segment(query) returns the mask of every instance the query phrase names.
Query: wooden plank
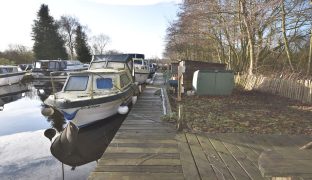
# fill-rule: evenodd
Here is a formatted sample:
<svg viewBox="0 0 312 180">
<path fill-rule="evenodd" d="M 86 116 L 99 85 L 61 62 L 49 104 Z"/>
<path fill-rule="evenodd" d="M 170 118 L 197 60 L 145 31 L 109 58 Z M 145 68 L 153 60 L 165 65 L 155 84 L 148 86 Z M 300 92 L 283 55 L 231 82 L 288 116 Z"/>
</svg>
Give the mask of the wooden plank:
<svg viewBox="0 0 312 180">
<path fill-rule="evenodd" d="M 102 172 L 100 171 L 109 172 L 141 172 L 148 173 L 146 172 L 153 173 L 182 173 L 182 167 L 179 165 L 168 166 L 150 165 L 138 165 L 140 166 L 134 165 L 130 166 L 124 165 L 109 165 L 99 166 L 99 165 L 95 168 L 95 172 Z"/>
<path fill-rule="evenodd" d="M 131 139 L 146 140 L 168 140 L 172 139 L 172 136 L 168 137 L 167 135 L 146 135 L 145 133 L 145 136 L 142 136 L 133 134 L 129 135 L 125 134 L 120 134 L 119 136 L 118 134 L 118 139 Z"/>
<path fill-rule="evenodd" d="M 136 133 L 134 134 L 142 133 L 140 134 L 146 133 L 150 135 L 151 133 L 156 134 L 156 133 L 159 134 L 163 135 L 164 134 L 173 134 L 173 133 L 172 129 L 158 128 L 160 129 L 122 129 L 118 130 L 118 134 L 127 133 Z"/>
<path fill-rule="evenodd" d="M 182 173 L 147 173 L 127 172 L 121 172 L 123 173 L 115 172 L 92 172 L 89 178 L 87 179 L 92 180 L 104 180 L 108 179 L 113 180 L 161 180 L 183 180 L 184 178 Z"/>
<path fill-rule="evenodd" d="M 163 144 L 175 144 L 176 142 L 176 140 L 172 139 L 158 140 L 142 139 L 124 139 L 114 138 L 111 143 L 148 143 Z"/>
<path fill-rule="evenodd" d="M 258 159 L 261 152 L 257 150 L 254 149 L 253 145 L 250 145 L 254 143 L 249 139 L 245 137 L 247 136 L 240 134 L 231 134 L 226 136 L 230 136 L 231 142 L 235 142 L 235 144 L 240 151 L 247 156 L 248 159 L 252 162 L 254 166 L 258 167 Z"/>
<path fill-rule="evenodd" d="M 214 148 L 208 138 L 202 135 L 197 135 L 197 137 L 209 162 L 211 164 L 218 179 L 224 179 L 229 180 L 234 179 L 230 172 L 227 168 L 225 163 L 222 160 L 219 155 Z"/>
<path fill-rule="evenodd" d="M 299 176 L 304 175 L 307 177 L 311 177 L 312 179 L 312 151 L 310 150 L 287 149 L 283 149 L 285 150 L 274 151 L 274 150 L 270 151 L 266 151 L 262 153 L 259 159 L 259 167 L 261 171 L 261 173 L 265 176 L 273 177 L 274 176 L 280 177 L 293 176 Z"/>
<path fill-rule="evenodd" d="M 154 143 L 110 143 L 109 147 L 139 147 L 146 148 L 144 147 L 149 148 L 178 148 L 177 144 L 169 144 L 163 143 L 165 144 L 157 143 L 158 144 Z"/>
<path fill-rule="evenodd" d="M 128 130 L 132 129 L 139 130 L 159 130 L 157 129 L 170 130 L 172 133 L 173 131 L 174 130 L 170 127 L 166 126 L 155 126 L 155 124 L 142 124 L 144 125 L 140 124 L 132 125 L 126 124 L 128 125 L 124 125 L 119 128 L 119 130 Z"/>
<path fill-rule="evenodd" d="M 144 138 L 142 139 L 147 138 L 148 140 L 148 137 L 167 137 L 169 140 L 169 138 L 173 138 L 175 137 L 175 133 L 171 132 L 162 133 L 152 132 L 154 131 L 150 132 L 139 132 L 141 131 L 136 132 L 132 132 L 126 131 L 128 132 L 118 131 L 116 134 L 117 137 L 119 138 L 123 136 L 127 136 L 131 137 L 135 136 L 137 138 Z"/>
<path fill-rule="evenodd" d="M 161 147 L 157 148 L 153 147 L 113 147 L 109 146 L 106 150 L 106 152 L 110 153 L 114 152 L 115 153 L 178 153 L 178 149 L 176 148 L 165 148 Z"/>
<path fill-rule="evenodd" d="M 194 158 L 196 165 L 200 175 L 201 179 L 205 179 L 210 180 L 217 179 L 216 175 L 214 171 L 206 157 L 205 153 L 203 152 L 202 148 L 199 143 L 196 136 L 197 135 L 186 133 L 186 138 L 188 142 Z"/>
<path fill-rule="evenodd" d="M 241 151 L 239 149 L 235 144 L 237 141 L 234 140 L 233 143 L 223 142 L 223 143 L 227 149 L 232 155 L 234 158 L 240 165 L 245 171 L 251 179 L 263 179 L 262 175 L 261 175 L 260 171 L 253 162 L 249 159 L 248 158 L 246 154 L 245 154 Z M 223 136 L 221 135 L 218 136 L 222 139 Z"/>
<path fill-rule="evenodd" d="M 223 143 L 218 138 L 213 136 L 210 133 L 209 138 L 210 142 L 218 153 L 221 158 L 226 165 L 233 176 L 236 180 L 239 180 L 250 179 L 250 178 L 246 173 L 244 170 L 234 158 L 231 153 L 227 150 Z"/>
<path fill-rule="evenodd" d="M 180 158 L 183 171 L 184 177 L 186 180 L 199 180 L 201 179 L 194 160 L 190 149 L 188 144 L 184 133 L 179 133 L 181 134 L 177 134 L 176 138 L 178 142 L 179 150 L 180 154 Z"/>
<path fill-rule="evenodd" d="M 180 160 L 178 159 L 161 159 L 157 158 L 157 159 L 150 156 L 151 157 L 141 158 L 136 158 L 126 159 L 122 158 L 108 159 L 100 161 L 99 160 L 98 166 L 109 165 L 137 165 L 135 166 L 142 165 L 163 165 L 161 166 L 168 165 L 181 165 Z"/>
<path fill-rule="evenodd" d="M 111 153 L 105 152 L 100 160 L 100 161 L 108 159 L 114 159 L 121 158 L 128 159 L 145 158 L 153 157 L 155 159 L 159 158 L 160 159 L 180 159 L 180 154 L 178 153 Z"/>
</svg>

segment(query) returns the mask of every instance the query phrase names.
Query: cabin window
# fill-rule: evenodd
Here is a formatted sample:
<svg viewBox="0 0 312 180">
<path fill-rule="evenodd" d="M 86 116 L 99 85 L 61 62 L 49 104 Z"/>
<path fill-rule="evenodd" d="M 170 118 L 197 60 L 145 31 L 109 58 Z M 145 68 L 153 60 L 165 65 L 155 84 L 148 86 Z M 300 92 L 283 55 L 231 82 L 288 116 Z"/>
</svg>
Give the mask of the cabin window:
<svg viewBox="0 0 312 180">
<path fill-rule="evenodd" d="M 142 60 L 134 60 L 134 64 L 137 64 L 142 65 Z"/>
<path fill-rule="evenodd" d="M 90 66 L 90 69 L 98 69 L 105 68 L 107 63 L 106 61 L 101 61 L 103 62 L 92 62 Z"/>
<path fill-rule="evenodd" d="M 121 88 L 125 87 L 126 86 L 130 83 L 130 79 L 129 78 L 126 74 L 122 74 L 120 77 Z"/>
<path fill-rule="evenodd" d="M 108 62 L 107 67 L 107 68 L 120 69 L 124 69 L 125 68 L 125 64 L 124 63 L 112 62 Z"/>
<path fill-rule="evenodd" d="M 36 62 L 35 64 L 35 68 L 41 68 L 41 63 L 40 62 Z"/>
<path fill-rule="evenodd" d="M 113 88 L 113 83 L 111 78 L 100 78 L 96 79 L 97 90 L 98 89 L 109 89 Z"/>
<path fill-rule="evenodd" d="M 72 76 L 68 79 L 65 90 L 68 91 L 85 91 L 87 88 L 88 81 L 89 77 L 87 76 Z"/>
</svg>

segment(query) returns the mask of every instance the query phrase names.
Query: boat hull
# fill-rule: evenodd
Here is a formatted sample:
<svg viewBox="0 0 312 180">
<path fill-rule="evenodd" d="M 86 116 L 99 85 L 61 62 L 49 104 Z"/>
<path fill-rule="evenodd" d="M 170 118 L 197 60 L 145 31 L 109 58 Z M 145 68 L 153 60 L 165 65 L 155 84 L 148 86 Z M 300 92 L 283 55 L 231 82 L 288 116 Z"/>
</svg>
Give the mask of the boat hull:
<svg viewBox="0 0 312 180">
<path fill-rule="evenodd" d="M 77 126 L 80 127 L 86 126 L 95 122 L 109 117 L 116 114 L 120 105 L 124 102 L 120 99 L 117 100 L 100 104 L 82 107 L 78 108 L 64 109 L 60 109 L 60 110 L 64 115 L 65 119 L 67 115 L 68 116 L 73 115 L 76 113 L 74 118 L 70 121 L 73 123 Z"/>
<path fill-rule="evenodd" d="M 146 83 L 147 78 L 148 80 L 149 74 L 148 72 L 146 73 L 135 72 L 135 82 L 139 82 L 137 83 L 142 84 Z"/>
<path fill-rule="evenodd" d="M 14 73 L 2 74 L 0 76 L 0 86 L 11 85 L 11 84 L 15 84 L 21 81 L 25 73 L 26 72 L 16 72 L 18 73 Z"/>
<path fill-rule="evenodd" d="M 65 119 L 73 122 L 76 126 L 81 127 L 87 126 L 97 121 L 99 121 L 114 115 L 118 113 L 118 108 L 123 105 L 129 105 L 132 101 L 132 97 L 135 95 L 137 86 L 133 85 L 123 92 L 109 96 L 96 98 L 92 99 L 89 99 L 78 101 L 68 103 L 66 102 L 53 102 L 50 97 L 45 101 L 45 104 L 55 109 L 64 115 Z"/>
</svg>

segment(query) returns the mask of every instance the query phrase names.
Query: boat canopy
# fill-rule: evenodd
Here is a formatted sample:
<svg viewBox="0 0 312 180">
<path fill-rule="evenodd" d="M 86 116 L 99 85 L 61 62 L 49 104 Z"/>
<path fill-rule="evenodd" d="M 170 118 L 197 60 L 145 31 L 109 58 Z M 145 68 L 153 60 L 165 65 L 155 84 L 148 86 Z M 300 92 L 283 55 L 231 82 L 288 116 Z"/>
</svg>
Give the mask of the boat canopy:
<svg viewBox="0 0 312 180">
<path fill-rule="evenodd" d="M 132 60 L 132 58 L 140 58 L 144 59 L 144 54 L 115 54 L 111 55 L 95 55 L 93 56 L 93 60 L 91 61 L 102 61 L 115 62 L 119 62 L 126 63 Z"/>
</svg>

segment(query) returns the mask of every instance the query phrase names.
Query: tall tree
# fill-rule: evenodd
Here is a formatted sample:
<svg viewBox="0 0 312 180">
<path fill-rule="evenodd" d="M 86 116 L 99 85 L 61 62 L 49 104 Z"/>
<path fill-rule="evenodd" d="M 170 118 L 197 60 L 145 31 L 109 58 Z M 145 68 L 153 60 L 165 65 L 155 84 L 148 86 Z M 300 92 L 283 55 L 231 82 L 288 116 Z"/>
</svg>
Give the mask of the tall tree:
<svg viewBox="0 0 312 180">
<path fill-rule="evenodd" d="M 38 19 L 34 20 L 34 23 L 32 27 L 32 37 L 34 41 L 33 51 L 36 59 L 58 59 L 56 58 L 67 59 L 68 57 L 65 47 L 64 46 L 64 41 L 61 36 L 58 32 L 58 26 L 53 17 L 49 15 L 49 10 L 48 5 L 42 4 L 37 14 L 37 18 Z"/>
<path fill-rule="evenodd" d="M 77 55 L 77 59 L 81 61 L 86 63 L 91 61 L 92 55 L 91 57 L 90 49 L 87 44 L 87 37 L 85 33 L 86 32 L 83 32 L 81 25 L 78 25 L 76 31 L 75 46 L 75 50 Z"/>
<path fill-rule="evenodd" d="M 94 36 L 91 38 L 92 48 L 94 54 L 103 54 L 104 52 L 104 50 L 107 45 L 110 41 L 110 37 L 104 34 L 101 34 Z"/>
<path fill-rule="evenodd" d="M 78 25 L 80 25 L 78 19 L 74 17 L 66 15 L 63 15 L 58 22 L 59 28 L 60 26 L 60 31 L 63 36 L 64 41 L 65 40 L 67 48 L 68 48 L 70 56 L 70 59 L 73 59 L 74 57 L 74 45 L 75 41 L 74 35 L 75 37 L 75 31 Z"/>
</svg>

